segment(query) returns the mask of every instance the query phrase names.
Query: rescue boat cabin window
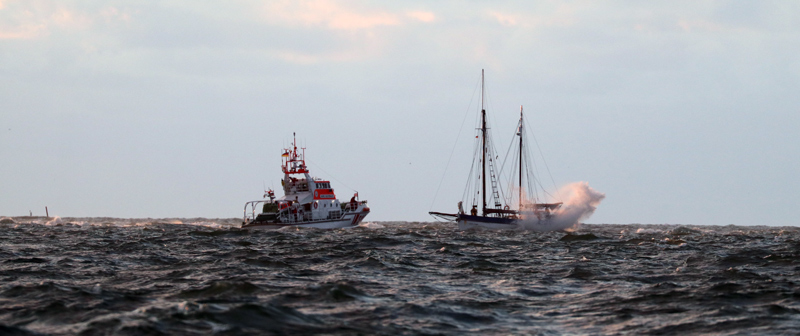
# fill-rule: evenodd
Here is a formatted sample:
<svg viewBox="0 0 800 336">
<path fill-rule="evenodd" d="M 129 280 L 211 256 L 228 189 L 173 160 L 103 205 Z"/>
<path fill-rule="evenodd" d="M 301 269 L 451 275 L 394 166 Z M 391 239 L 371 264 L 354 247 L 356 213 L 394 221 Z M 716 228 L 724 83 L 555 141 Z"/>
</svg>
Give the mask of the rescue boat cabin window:
<svg viewBox="0 0 800 336">
<path fill-rule="evenodd" d="M 296 191 L 301 192 L 305 191 L 309 191 L 309 183 L 304 179 L 298 179 L 291 177 L 287 180 L 282 180 L 282 185 L 284 186 L 284 190 L 288 191 L 293 189 L 292 187 L 296 188 Z"/>
<path fill-rule="evenodd" d="M 316 185 L 316 189 L 330 189 L 330 182 L 317 182 Z"/>
</svg>

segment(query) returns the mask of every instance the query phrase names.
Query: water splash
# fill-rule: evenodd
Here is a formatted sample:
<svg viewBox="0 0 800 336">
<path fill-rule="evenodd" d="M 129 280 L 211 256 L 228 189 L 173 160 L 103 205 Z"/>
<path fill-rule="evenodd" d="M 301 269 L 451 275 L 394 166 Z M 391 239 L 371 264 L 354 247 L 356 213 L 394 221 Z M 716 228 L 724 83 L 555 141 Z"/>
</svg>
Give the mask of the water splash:
<svg viewBox="0 0 800 336">
<path fill-rule="evenodd" d="M 592 189 L 587 182 L 575 182 L 562 187 L 558 193 L 567 199 L 561 207 L 550 217 L 545 219 L 541 219 L 532 212 L 523 212 L 522 218 L 519 222 L 519 227 L 526 230 L 543 231 L 563 230 L 577 227 L 581 221 L 592 215 L 601 201 L 605 198 L 605 194 Z"/>
<path fill-rule="evenodd" d="M 359 227 L 371 229 L 380 229 L 386 227 L 383 225 L 378 223 L 372 222 L 363 222 L 358 225 L 358 227 Z"/>
</svg>

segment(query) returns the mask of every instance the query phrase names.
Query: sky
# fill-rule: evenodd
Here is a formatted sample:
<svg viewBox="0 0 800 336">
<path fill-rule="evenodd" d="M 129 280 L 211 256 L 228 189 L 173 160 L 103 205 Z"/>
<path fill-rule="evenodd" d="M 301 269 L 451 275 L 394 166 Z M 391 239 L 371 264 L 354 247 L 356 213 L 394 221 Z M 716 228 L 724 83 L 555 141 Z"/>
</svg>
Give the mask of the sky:
<svg viewBox="0 0 800 336">
<path fill-rule="evenodd" d="M 335 0 L 289 1 L 78 1 L 0 0 L 0 216 L 50 213 L 64 217 L 241 217 L 244 202 L 261 198 L 265 186 L 280 189 L 280 154 L 296 132 L 314 176 L 330 180 L 340 199 L 349 199 L 355 190 L 373 209 L 367 220 L 431 221 L 427 211 L 454 212 L 463 192 L 470 166 L 481 69 L 485 69 L 487 110 L 497 148 L 504 149 L 512 139 L 521 104 L 557 187 L 580 181 L 607 195 L 587 223 L 728 225 L 797 225 L 800 214 L 800 56 L 800 3 L 789 1 L 339 1 Z"/>
</svg>

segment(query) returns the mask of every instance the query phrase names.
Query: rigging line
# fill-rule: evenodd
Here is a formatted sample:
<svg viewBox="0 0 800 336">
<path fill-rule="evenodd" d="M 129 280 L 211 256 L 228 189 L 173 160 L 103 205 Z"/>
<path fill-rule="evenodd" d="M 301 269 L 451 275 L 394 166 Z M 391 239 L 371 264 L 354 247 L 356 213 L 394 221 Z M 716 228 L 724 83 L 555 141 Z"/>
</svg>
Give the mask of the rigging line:
<svg viewBox="0 0 800 336">
<path fill-rule="evenodd" d="M 429 211 L 432 210 L 441 187 L 443 181 L 445 176 L 454 152 L 458 143 L 458 140 L 463 129 L 463 127 L 469 113 L 470 108 L 475 96 L 475 92 L 477 88 L 481 81 L 479 81 L 474 90 L 469 104 L 461 125 L 449 157 L 447 162 L 446 167 L 438 186 L 433 200 L 430 207 Z"/>
<path fill-rule="evenodd" d="M 498 172 L 496 176 L 497 182 L 497 188 L 499 192 L 499 199 L 496 200 L 496 203 L 505 200 L 506 196 L 505 195 L 505 191 L 503 187 L 501 179 L 503 179 L 501 172 Z M 495 152 L 492 153 L 496 156 L 495 157 L 499 158 L 499 156 L 497 156 Z M 496 167 L 496 164 L 493 166 Z"/>
<path fill-rule="evenodd" d="M 534 205 L 538 197 L 535 187 L 535 177 L 531 178 L 532 173 L 529 155 L 528 153 L 530 149 L 528 148 L 526 131 L 528 127 L 524 121 L 522 113 L 522 107 L 520 107 L 521 110 L 520 119 L 517 125 L 516 134 L 520 152 L 518 166 L 519 164 L 519 188 L 524 189 L 520 191 L 519 202 L 521 208 L 525 204 L 531 203 L 531 198 Z M 525 182 L 523 188 L 523 172 Z"/>
<path fill-rule="evenodd" d="M 516 137 L 514 137 L 511 142 L 508 149 L 503 161 L 503 163 L 500 169 L 501 174 L 504 170 L 504 168 L 511 150 L 513 146 L 516 141 Z M 519 127 L 519 124 L 518 125 Z M 513 174 L 513 171 L 512 172 Z"/>
<path fill-rule="evenodd" d="M 477 195 L 479 195 L 478 191 L 481 189 L 479 183 L 481 180 L 479 175 L 475 182 L 474 189 L 470 189 L 473 185 L 473 179 L 475 178 L 474 171 L 482 161 L 482 156 L 480 160 L 478 154 L 479 152 L 480 154 L 483 147 L 482 142 L 481 133 L 476 133 L 477 135 L 474 141 L 472 158 L 473 158 L 468 176 L 467 184 L 465 186 L 465 192 L 462 196 L 462 201 L 465 201 L 468 192 L 472 197 L 472 205 L 477 205 Z M 476 113 L 475 120 L 475 124 L 480 125 L 481 121 L 481 113 Z M 475 128 L 476 132 L 481 128 Z"/>
<path fill-rule="evenodd" d="M 558 194 L 557 197 L 558 201 L 562 201 L 562 198 L 560 194 L 560 190 L 558 189 L 550 171 L 549 167 L 547 164 L 542 151 L 536 138 L 535 135 L 531 134 L 532 139 L 533 138 L 543 162 L 545 166 L 552 183 L 554 188 Z M 550 195 L 551 197 L 554 195 Z"/>
<path fill-rule="evenodd" d="M 489 172 L 487 173 L 491 176 L 489 180 L 492 189 L 491 192 L 492 192 L 490 201 L 496 201 L 494 195 L 497 190 L 496 186 L 491 182 L 493 181 L 491 178 L 497 179 L 498 179 L 499 173 L 494 173 L 496 165 L 494 164 L 496 155 L 493 141 L 491 136 L 491 132 L 487 129 L 486 146 L 486 151 L 488 158 Z M 486 177 L 484 175 L 484 180 Z"/>
<path fill-rule="evenodd" d="M 536 175 L 532 172 L 530 156 L 528 147 L 522 152 L 522 159 L 524 163 L 525 188 L 526 197 L 525 202 L 529 204 L 534 204 L 538 203 L 539 197 L 538 192 L 536 188 Z"/>
<path fill-rule="evenodd" d="M 533 159 L 530 152 L 530 146 L 526 146 L 526 150 L 523 151 L 523 155 L 525 156 L 525 161 L 528 167 L 527 168 L 526 174 L 533 175 L 533 177 L 528 176 L 529 180 L 533 182 L 533 186 L 529 187 L 535 198 L 539 198 L 538 190 L 536 186 L 538 180 L 540 187 L 542 187 L 542 191 L 544 189 L 540 182 L 538 178 L 538 166 L 536 160 Z M 523 131 L 526 138 L 530 138 L 530 134 L 528 131 L 528 127 L 524 127 Z"/>
<path fill-rule="evenodd" d="M 515 143 L 517 143 L 517 136 L 513 137 L 503 161 L 503 163 L 500 169 L 500 173 L 502 174 L 510 153 L 510 151 L 514 146 Z M 513 182 L 513 176 L 516 171 L 516 167 L 515 163 L 518 161 L 515 161 L 511 163 L 515 165 L 511 175 L 513 175 L 508 179 L 509 183 L 509 184 Z M 519 129 L 520 123 L 517 124 L 517 129 Z"/>
<path fill-rule="evenodd" d="M 478 160 L 478 155 L 483 149 L 481 133 L 475 132 L 478 134 L 475 138 L 473 146 L 472 162 L 470 166 L 470 171 L 468 175 L 468 178 L 464 193 L 462 196 L 462 201 L 467 201 L 466 194 L 472 195 L 472 205 L 477 207 L 477 195 L 479 195 L 480 186 L 479 183 L 481 180 L 479 174 L 474 183 L 473 180 L 475 177 L 474 171 L 482 161 L 482 158 Z M 476 113 L 474 123 L 480 126 L 482 115 L 481 113 Z M 482 128 L 475 128 L 476 131 L 480 131 Z M 476 189 L 472 189 L 473 186 Z"/>
<path fill-rule="evenodd" d="M 526 158 L 526 162 L 533 162 L 533 169 L 529 168 L 526 174 L 530 174 L 528 177 L 529 184 L 528 185 L 529 189 L 532 191 L 533 195 L 538 202 L 539 199 L 539 188 L 537 188 L 537 182 L 543 193 L 545 193 L 544 189 L 541 185 L 541 183 L 537 177 L 538 169 L 536 166 L 535 161 L 531 159 L 531 155 L 528 151 L 524 151 L 523 154 Z M 532 170 L 536 170 L 536 174 L 534 171 Z M 534 177 L 530 177 L 531 174 Z"/>
<path fill-rule="evenodd" d="M 543 187 L 539 178 L 539 173 L 537 161 L 534 159 L 529 151 L 527 151 L 523 154 L 526 155 L 526 156 L 527 161 L 532 163 L 532 167 L 530 171 L 533 176 L 534 188 L 538 182 L 539 186 L 543 188 Z M 536 191 L 536 195 L 538 199 L 538 191 Z"/>
<path fill-rule="evenodd" d="M 536 183 L 535 178 L 531 177 L 532 173 L 531 173 L 529 165 L 527 165 L 525 173 L 526 181 L 526 185 L 529 195 L 527 195 L 528 199 L 532 200 L 531 202 L 534 204 L 538 203 L 538 194 L 535 188 Z M 522 155 L 526 155 L 528 154 L 524 154 Z"/>
<path fill-rule="evenodd" d="M 309 162 L 315 166 L 314 169 L 318 169 L 320 170 L 328 176 L 332 176 L 330 177 L 335 180 L 338 184 L 339 183 L 345 187 L 355 192 L 356 190 L 345 184 L 339 180 L 334 177 L 334 176 L 323 169 L 318 165 L 314 162 L 309 159 L 304 159 Z"/>
<path fill-rule="evenodd" d="M 479 195 L 480 186 L 479 184 L 481 180 L 479 175 L 474 184 L 475 189 L 470 189 L 473 185 L 473 180 L 475 177 L 474 171 L 482 161 L 483 158 L 479 159 L 478 153 L 481 153 L 483 146 L 480 132 L 476 132 L 477 136 L 475 138 L 473 148 L 473 154 L 472 156 L 473 160 L 471 164 L 467 182 L 464 193 L 462 196 L 462 201 L 467 201 L 466 195 L 468 194 L 472 195 L 472 203 L 470 204 L 477 206 L 477 195 Z M 482 114 L 476 112 L 474 124 L 481 126 Z M 480 131 L 480 127 L 474 129 Z"/>
<path fill-rule="evenodd" d="M 516 176 L 518 159 L 516 155 L 515 155 L 511 164 L 512 169 L 511 173 L 506 181 L 505 181 L 507 185 L 509 190 L 513 191 L 517 187 L 514 183 L 514 176 Z M 510 194 L 504 198 L 507 204 L 513 204 L 513 200 L 516 195 L 515 193 L 508 193 Z M 505 166 L 505 163 L 507 160 L 503 162 Z"/>
<path fill-rule="evenodd" d="M 513 190 L 514 187 L 513 182 L 516 171 L 516 167 L 517 159 L 515 155 L 512 164 L 512 169 L 511 174 L 507 175 L 507 178 L 502 181 L 508 185 L 508 190 Z M 513 137 L 503 161 L 503 164 L 501 165 L 500 172 L 501 177 L 504 172 L 506 164 L 508 162 L 508 158 L 511 150 L 516 142 L 516 137 Z M 507 198 L 504 194 L 503 197 L 504 201 L 508 204 L 511 204 L 513 199 L 513 193 L 510 193 Z"/>
<path fill-rule="evenodd" d="M 538 167 L 535 160 L 530 160 L 533 161 L 536 172 L 534 179 L 536 184 L 537 182 L 542 192 L 542 196 L 548 196 L 552 199 L 560 201 L 560 198 L 556 197 L 549 192 L 548 192 L 543 183 L 537 176 L 539 176 Z M 534 141 L 539 149 L 540 155 L 548 173 L 550 176 L 551 181 L 553 181 L 552 174 L 550 174 L 549 167 L 547 167 L 546 161 L 539 147 L 538 143 L 533 135 L 529 135 L 534 139 Z M 532 154 L 530 152 L 526 152 L 526 154 L 529 158 Z M 559 190 L 555 187 L 555 183 L 553 182 L 554 189 Z M 538 198 L 538 193 L 537 196 Z"/>
<path fill-rule="evenodd" d="M 472 195 L 470 187 L 472 185 L 473 173 L 476 166 L 475 159 L 476 161 L 478 150 L 477 144 L 473 152 L 473 162 L 472 162 L 470 171 L 468 177 L 467 183 L 465 187 L 464 193 L 462 195 L 462 201 L 466 200 L 466 196 L 468 193 Z M 473 202 L 471 203 L 475 204 L 476 200 L 473 194 Z"/>
<path fill-rule="evenodd" d="M 492 102 L 490 102 L 491 98 L 488 87 L 487 87 L 484 82 L 485 104 L 484 109 L 488 111 L 491 109 L 486 107 L 493 107 L 494 106 Z M 495 124 L 500 125 L 496 121 L 494 112 L 490 114 L 487 111 L 487 115 L 490 115 L 490 120 L 487 120 L 487 132 L 490 127 L 488 126 Z"/>
</svg>

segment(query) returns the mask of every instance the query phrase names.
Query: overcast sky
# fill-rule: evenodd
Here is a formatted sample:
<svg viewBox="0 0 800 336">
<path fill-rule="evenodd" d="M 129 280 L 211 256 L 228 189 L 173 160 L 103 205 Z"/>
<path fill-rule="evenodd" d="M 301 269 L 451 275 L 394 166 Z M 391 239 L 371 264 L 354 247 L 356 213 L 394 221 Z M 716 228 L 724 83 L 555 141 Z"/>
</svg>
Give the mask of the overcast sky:
<svg viewBox="0 0 800 336">
<path fill-rule="evenodd" d="M 369 1 L 74 1 L 0 0 L 0 215 L 43 214 L 45 205 L 58 216 L 167 217 L 241 217 L 244 202 L 260 198 L 265 187 L 280 188 L 280 153 L 295 132 L 306 150 L 313 175 L 331 180 L 340 199 L 349 199 L 355 189 L 372 206 L 368 220 L 431 220 L 427 211 L 456 211 L 470 167 L 480 69 L 486 69 L 487 104 L 496 141 L 502 152 L 511 140 L 522 104 L 556 184 L 584 181 L 607 196 L 588 223 L 638 223 L 772 225 L 797 225 L 800 212 L 800 2 L 786 1 Z M 451 152 L 453 157 L 438 191 Z"/>
</svg>

